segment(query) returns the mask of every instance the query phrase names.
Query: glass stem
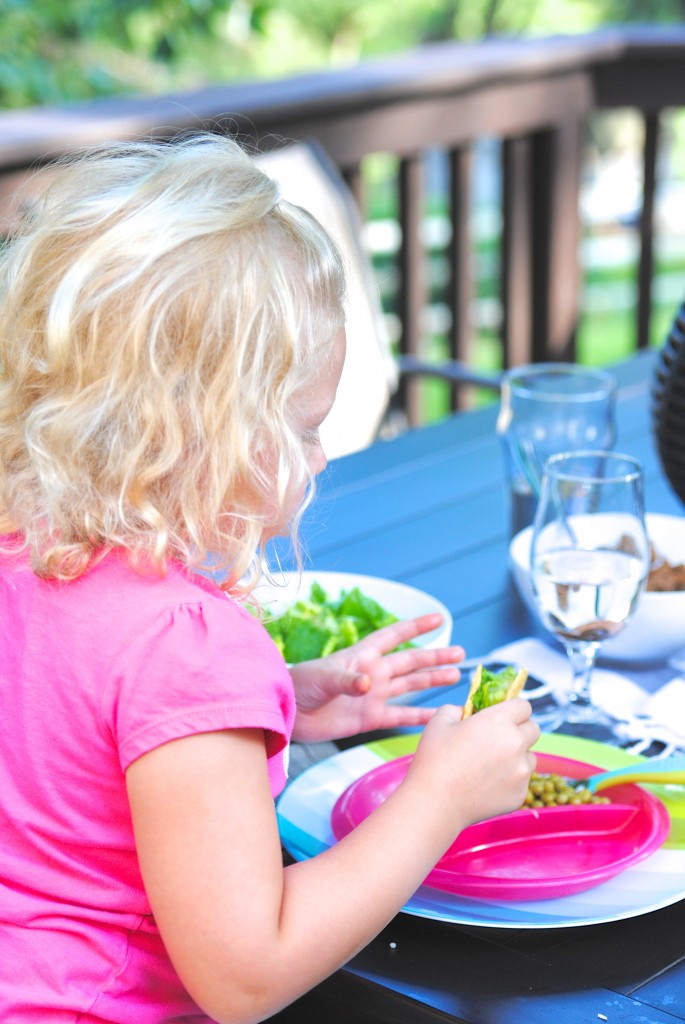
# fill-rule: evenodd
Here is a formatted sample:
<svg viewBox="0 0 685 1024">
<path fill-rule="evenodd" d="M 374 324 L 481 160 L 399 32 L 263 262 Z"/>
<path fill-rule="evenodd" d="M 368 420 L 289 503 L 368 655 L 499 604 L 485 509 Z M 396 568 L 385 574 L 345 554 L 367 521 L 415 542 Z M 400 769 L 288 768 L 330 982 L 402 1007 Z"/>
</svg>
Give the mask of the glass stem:
<svg viewBox="0 0 685 1024">
<path fill-rule="evenodd" d="M 590 684 L 598 650 L 597 644 L 585 643 L 574 646 L 568 646 L 567 650 L 572 669 L 573 677 L 571 686 L 568 696 L 568 702 L 570 707 L 580 712 L 591 709 L 593 705 L 590 694 Z"/>
</svg>

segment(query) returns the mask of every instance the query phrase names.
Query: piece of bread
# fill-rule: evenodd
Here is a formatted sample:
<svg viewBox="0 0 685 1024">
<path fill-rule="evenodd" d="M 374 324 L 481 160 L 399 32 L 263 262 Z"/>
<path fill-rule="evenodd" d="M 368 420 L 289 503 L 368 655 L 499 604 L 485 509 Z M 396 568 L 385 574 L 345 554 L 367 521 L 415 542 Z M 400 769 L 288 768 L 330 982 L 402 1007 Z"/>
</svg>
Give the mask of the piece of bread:
<svg viewBox="0 0 685 1024">
<path fill-rule="evenodd" d="M 482 709 L 477 694 L 484 680 L 484 665 L 478 665 L 472 676 L 468 697 L 464 705 L 462 718 L 466 718 Z M 510 699 L 519 695 L 524 687 L 528 674 L 526 668 L 520 668 L 513 679 L 509 682 L 506 688 L 502 687 L 500 693 L 496 695 L 494 699 L 488 700 L 486 707 Z M 486 673 L 485 680 L 497 679 L 505 672 L 511 673 L 513 666 L 504 669 L 497 673 Z"/>
</svg>

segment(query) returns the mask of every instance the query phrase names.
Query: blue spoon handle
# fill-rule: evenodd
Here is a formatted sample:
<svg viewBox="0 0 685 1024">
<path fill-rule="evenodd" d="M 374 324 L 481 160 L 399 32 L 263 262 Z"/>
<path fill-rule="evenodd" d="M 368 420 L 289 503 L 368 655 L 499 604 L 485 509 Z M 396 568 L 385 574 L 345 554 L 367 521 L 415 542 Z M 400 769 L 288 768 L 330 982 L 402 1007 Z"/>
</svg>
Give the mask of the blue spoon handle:
<svg viewBox="0 0 685 1024">
<path fill-rule="evenodd" d="M 685 785 L 685 755 L 673 755 L 666 758 L 640 762 L 632 765 L 599 773 L 583 780 L 583 784 L 592 792 L 623 781 L 628 782 L 651 782 L 660 784 L 673 783 Z"/>
</svg>

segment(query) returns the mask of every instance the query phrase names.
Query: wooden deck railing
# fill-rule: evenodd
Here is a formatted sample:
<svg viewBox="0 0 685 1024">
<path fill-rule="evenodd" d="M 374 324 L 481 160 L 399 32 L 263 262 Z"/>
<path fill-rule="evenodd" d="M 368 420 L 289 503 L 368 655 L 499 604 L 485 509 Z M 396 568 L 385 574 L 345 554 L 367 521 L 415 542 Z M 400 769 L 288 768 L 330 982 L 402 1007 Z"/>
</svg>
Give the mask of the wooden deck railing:
<svg viewBox="0 0 685 1024">
<path fill-rule="evenodd" d="M 11 217 L 11 194 L 28 170 L 75 148 L 103 139 L 149 135 L 165 138 L 198 127 L 231 132 L 264 150 L 295 139 L 317 139 L 339 167 L 365 211 L 364 158 L 383 151 L 398 158 L 398 211 L 402 239 L 397 259 L 400 284 L 397 311 L 401 327 L 400 348 L 405 354 L 419 354 L 422 347 L 422 314 L 427 302 L 426 252 L 419 227 L 424 209 L 424 154 L 437 147 L 448 154 L 451 233 L 446 299 L 451 315 L 448 347 L 455 358 L 472 363 L 474 329 L 469 314 L 473 292 L 472 247 L 469 225 L 472 150 L 479 138 L 494 137 L 502 141 L 502 224 L 500 262 L 502 366 L 547 359 L 574 359 L 579 306 L 579 196 L 583 129 L 590 114 L 601 109 L 632 108 L 644 118 L 644 175 L 634 346 L 648 345 L 654 246 L 653 214 L 661 113 L 685 105 L 685 25 L 660 29 L 615 28 L 589 35 L 525 41 L 493 40 L 474 45 L 436 44 L 396 57 L 276 82 L 259 81 L 155 98 L 105 100 L 76 106 L 11 112 L 0 115 L 0 218 Z M 404 395 L 410 420 L 418 418 L 414 384 Z"/>
</svg>

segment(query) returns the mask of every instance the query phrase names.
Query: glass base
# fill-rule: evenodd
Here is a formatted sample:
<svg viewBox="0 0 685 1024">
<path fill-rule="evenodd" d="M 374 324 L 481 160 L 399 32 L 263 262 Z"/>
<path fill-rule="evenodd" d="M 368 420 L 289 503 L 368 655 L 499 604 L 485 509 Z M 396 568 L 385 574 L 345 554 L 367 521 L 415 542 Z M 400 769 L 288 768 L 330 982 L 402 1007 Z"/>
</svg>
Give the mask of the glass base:
<svg viewBox="0 0 685 1024">
<path fill-rule="evenodd" d="M 559 707 L 539 710 L 533 704 L 533 711 L 532 718 L 539 726 L 542 732 L 548 733 L 558 731 L 559 726 L 564 723 L 564 716 L 563 711 Z"/>
<path fill-rule="evenodd" d="M 563 709 L 556 725 L 551 725 L 547 731 L 608 743 L 614 745 L 619 745 L 624 737 L 625 723 L 592 706 L 575 707 L 571 706 Z"/>
</svg>

